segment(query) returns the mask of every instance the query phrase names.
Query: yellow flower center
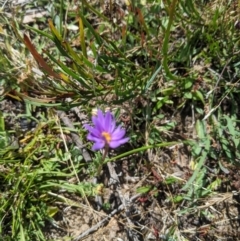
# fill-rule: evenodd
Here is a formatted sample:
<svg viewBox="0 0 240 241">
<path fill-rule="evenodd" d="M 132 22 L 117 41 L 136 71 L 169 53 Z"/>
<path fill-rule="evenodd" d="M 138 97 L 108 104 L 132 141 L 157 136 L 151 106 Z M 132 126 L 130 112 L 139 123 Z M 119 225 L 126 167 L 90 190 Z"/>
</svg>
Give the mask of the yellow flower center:
<svg viewBox="0 0 240 241">
<path fill-rule="evenodd" d="M 107 132 L 102 132 L 102 135 L 105 139 L 108 144 L 111 140 L 111 135 Z"/>
</svg>

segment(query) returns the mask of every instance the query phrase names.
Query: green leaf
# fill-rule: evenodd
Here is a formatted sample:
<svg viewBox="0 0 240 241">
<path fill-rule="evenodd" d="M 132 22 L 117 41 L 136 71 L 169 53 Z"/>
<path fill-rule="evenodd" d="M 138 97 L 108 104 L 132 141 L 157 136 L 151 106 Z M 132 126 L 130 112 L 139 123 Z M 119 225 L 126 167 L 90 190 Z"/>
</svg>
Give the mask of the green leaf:
<svg viewBox="0 0 240 241">
<path fill-rule="evenodd" d="M 183 191 L 188 189 L 193 183 L 198 176 L 199 172 L 201 172 L 201 168 L 202 168 L 207 158 L 208 152 L 207 150 L 209 150 L 210 144 L 210 140 L 208 139 L 206 139 L 205 144 L 205 150 L 204 148 L 201 155 L 198 159 L 198 161 L 196 169 L 195 169 L 193 174 L 187 182 L 182 189 Z"/>
<path fill-rule="evenodd" d="M 20 241 L 26 241 L 23 227 L 20 223 Z"/>
<path fill-rule="evenodd" d="M 240 140 L 239 135 L 239 134 L 236 129 L 235 124 L 231 118 L 229 116 L 225 115 L 224 117 L 227 121 L 227 126 L 232 138 L 235 148 L 237 148 L 239 145 Z"/>
<path fill-rule="evenodd" d="M 46 37 L 51 40 L 54 40 L 54 37 L 46 32 L 47 31 L 43 31 L 36 28 L 32 27 L 28 25 L 25 26 L 25 27 L 32 30 L 33 31 L 37 33 L 42 36 Z"/>
<path fill-rule="evenodd" d="M 180 195 L 176 196 L 174 196 L 172 200 L 174 203 L 178 203 L 184 200 L 184 197 Z"/>
<path fill-rule="evenodd" d="M 224 173 L 229 174 L 230 173 L 229 170 L 222 165 L 221 161 L 218 162 L 220 168 Z"/>
<path fill-rule="evenodd" d="M 145 186 L 137 188 L 136 192 L 137 190 L 137 193 L 145 194 L 152 190 L 152 186 L 148 185 L 150 186 Z"/>
<path fill-rule="evenodd" d="M 222 182 L 222 180 L 218 178 L 217 179 L 208 185 L 207 189 L 210 189 L 208 190 L 213 191 L 219 188 Z"/>
<path fill-rule="evenodd" d="M 193 152 L 195 156 L 197 156 L 201 153 L 202 149 L 202 146 L 199 145 L 199 143 L 195 143 L 197 144 L 192 147 L 192 152 Z"/>
<path fill-rule="evenodd" d="M 166 88 L 161 90 L 162 94 L 166 96 L 171 95 L 172 95 L 175 90 L 175 87 L 168 87 L 170 88 Z"/>
<path fill-rule="evenodd" d="M 99 34 L 95 31 L 91 24 L 85 19 L 83 13 L 82 14 L 79 10 L 79 15 L 81 18 L 83 22 L 83 23 L 90 31 L 94 36 L 95 37 L 98 44 L 100 47 L 103 43 L 103 41 Z"/>
<path fill-rule="evenodd" d="M 161 65 L 160 65 L 149 80 L 148 82 L 147 80 L 147 83 L 145 87 L 145 93 L 149 88 L 151 84 L 152 84 L 155 79 L 157 75 L 160 71 L 162 67 Z"/>
<path fill-rule="evenodd" d="M 49 206 L 47 212 L 47 213 L 49 217 L 53 217 L 54 215 L 58 213 L 59 210 L 58 207 Z"/>
<path fill-rule="evenodd" d="M 76 73 L 65 65 L 65 64 L 61 62 L 56 60 L 52 55 L 46 52 L 46 53 L 50 59 L 60 66 L 65 73 L 69 75 L 73 78 L 79 81 L 82 85 L 83 86 L 90 90 L 91 89 L 93 88 L 89 86 L 86 79 L 83 78 L 86 78 L 88 74 L 82 71 L 81 73 Z"/>
<path fill-rule="evenodd" d="M 200 100 L 204 105 L 205 103 L 204 98 L 201 92 L 197 90 L 192 92 L 193 98 L 196 100 Z"/>
<path fill-rule="evenodd" d="M 187 78 L 186 80 L 185 78 L 184 85 L 184 89 L 186 90 L 191 88 L 193 83 L 193 80 L 189 78 Z"/>
<path fill-rule="evenodd" d="M 0 110 L 0 132 L 4 132 L 5 130 L 5 123 L 3 115 L 3 114 Z"/>
<path fill-rule="evenodd" d="M 179 180 L 179 179 L 176 178 L 172 176 L 169 176 L 171 177 L 167 177 L 165 180 L 165 183 L 168 184 L 172 184 L 180 181 Z"/>
<path fill-rule="evenodd" d="M 48 20 L 48 21 L 50 29 L 53 35 L 57 37 L 58 41 L 62 42 L 63 40 L 61 35 L 56 28 L 55 28 L 51 19 Z"/>
<path fill-rule="evenodd" d="M 196 131 L 197 135 L 200 139 L 204 139 L 206 136 L 205 126 L 205 122 L 198 119 L 196 123 Z"/>
<path fill-rule="evenodd" d="M 84 27 L 83 22 L 81 17 L 79 17 L 79 24 L 80 38 L 81 46 L 84 57 L 87 58 L 87 54 L 85 41 L 84 32 Z"/>
<path fill-rule="evenodd" d="M 184 94 L 184 98 L 188 99 L 192 99 L 192 93 L 190 92 L 185 92 Z"/>
</svg>

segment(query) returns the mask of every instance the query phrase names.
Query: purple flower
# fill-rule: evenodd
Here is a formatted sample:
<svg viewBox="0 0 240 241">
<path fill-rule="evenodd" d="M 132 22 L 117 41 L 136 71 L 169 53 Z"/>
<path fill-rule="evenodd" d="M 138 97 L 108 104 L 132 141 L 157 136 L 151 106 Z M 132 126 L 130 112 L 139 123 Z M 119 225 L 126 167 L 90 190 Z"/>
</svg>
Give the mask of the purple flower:
<svg viewBox="0 0 240 241">
<path fill-rule="evenodd" d="M 97 110 L 97 115 L 92 117 L 92 121 L 94 125 L 93 127 L 87 124 L 84 125 L 84 128 L 89 131 L 87 138 L 90 142 L 91 141 L 95 142 L 92 148 L 93 151 L 98 150 L 108 146 L 112 148 L 116 148 L 121 145 L 127 142 L 128 142 L 129 138 L 127 137 L 124 138 L 125 134 L 126 131 L 119 126 L 116 126 L 116 122 L 112 114 L 108 111 L 104 114 L 101 110 Z"/>
</svg>

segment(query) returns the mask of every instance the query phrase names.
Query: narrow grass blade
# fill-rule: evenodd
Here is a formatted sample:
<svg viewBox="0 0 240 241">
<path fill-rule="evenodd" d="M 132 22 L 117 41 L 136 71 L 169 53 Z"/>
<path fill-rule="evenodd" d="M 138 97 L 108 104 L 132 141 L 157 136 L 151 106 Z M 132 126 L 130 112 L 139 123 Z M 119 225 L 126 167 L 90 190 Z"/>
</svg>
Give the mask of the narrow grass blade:
<svg viewBox="0 0 240 241">
<path fill-rule="evenodd" d="M 161 65 L 160 65 L 150 79 L 147 83 L 145 87 L 145 93 L 149 88 L 151 84 L 152 84 L 155 79 L 157 75 L 160 71 L 162 67 Z"/>
<path fill-rule="evenodd" d="M 80 34 L 79 32 L 80 36 L 80 42 L 83 54 L 85 57 L 86 58 L 87 58 L 87 54 L 85 40 L 84 31 L 84 27 L 83 22 L 81 17 L 79 17 L 79 28 Z"/>
</svg>

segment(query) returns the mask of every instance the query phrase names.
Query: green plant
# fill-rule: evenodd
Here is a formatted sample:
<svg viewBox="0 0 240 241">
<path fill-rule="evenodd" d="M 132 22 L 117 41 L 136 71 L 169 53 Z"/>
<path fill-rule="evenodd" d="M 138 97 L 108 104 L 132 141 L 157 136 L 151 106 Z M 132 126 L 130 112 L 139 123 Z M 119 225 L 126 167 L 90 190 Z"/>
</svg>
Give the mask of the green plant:
<svg viewBox="0 0 240 241">
<path fill-rule="evenodd" d="M 238 189 L 239 147 L 239 21 L 239 3 L 235 1 L 185 1 L 181 0 L 165 1 L 125 1 L 126 6 L 121 6 L 113 1 L 44 1 L 29 2 L 24 8 L 30 9 L 37 5 L 47 11 L 48 15 L 37 19 L 32 24 L 22 24 L 21 20 L 25 15 L 21 8 L 15 7 L 11 17 L 6 0 L 0 14 L 0 55 L 1 101 L 0 122 L 0 179 L 1 185 L 0 196 L 0 232 L 5 240 L 46 240 L 42 230 L 48 220 L 54 224 L 54 216 L 60 211 L 56 201 L 71 206 L 79 206 L 59 192 L 63 190 L 70 194 L 85 197 L 93 196 L 100 193 L 104 185 L 85 182 L 95 175 L 101 180 L 101 170 L 105 171 L 104 165 L 114 161 L 139 180 L 138 185 L 131 185 L 131 193 L 137 192 L 145 196 L 134 203 L 137 207 L 143 205 L 150 218 L 144 224 L 149 230 L 154 227 L 154 236 L 169 240 L 191 240 L 195 238 L 214 240 L 214 235 L 210 237 L 200 229 L 207 226 L 205 220 L 213 219 L 214 227 L 218 231 L 218 223 L 214 221 L 214 208 L 203 210 L 205 202 L 221 193 L 227 193 Z M 88 116 L 92 108 L 109 109 L 115 114 L 118 124 L 123 125 L 131 141 L 123 147 L 109 152 L 109 156 L 99 153 L 92 153 L 88 147 L 83 123 L 88 122 Z M 201 219 L 195 231 L 185 232 L 181 218 L 185 221 L 187 229 L 193 227 L 191 223 L 187 223 L 189 215 Z M 23 108 L 19 114 L 5 107 L 4 101 L 19 102 Z M 59 110 L 72 117 L 72 127 L 66 126 L 59 119 Z M 80 149 L 75 147 L 74 141 L 70 141 L 72 133 L 79 135 L 83 142 Z M 170 224 L 166 222 L 161 230 L 157 230 L 150 220 L 170 220 Z M 88 148 L 92 161 L 86 163 L 81 151 L 81 147 Z M 79 107 L 85 116 L 84 120 L 76 118 L 74 107 Z M 23 129 L 20 121 L 35 122 L 34 128 Z M 161 217 L 155 217 L 148 204 L 152 207 L 161 207 Z M 111 137 L 104 132 L 107 147 Z M 7 123 L 11 117 L 14 121 L 12 126 Z M 110 203 L 104 203 L 103 207 L 108 210 Z"/>
</svg>

